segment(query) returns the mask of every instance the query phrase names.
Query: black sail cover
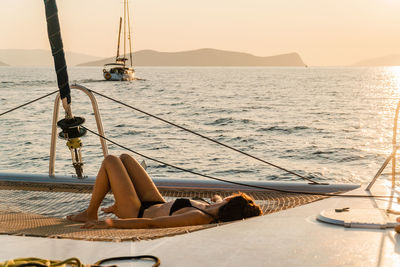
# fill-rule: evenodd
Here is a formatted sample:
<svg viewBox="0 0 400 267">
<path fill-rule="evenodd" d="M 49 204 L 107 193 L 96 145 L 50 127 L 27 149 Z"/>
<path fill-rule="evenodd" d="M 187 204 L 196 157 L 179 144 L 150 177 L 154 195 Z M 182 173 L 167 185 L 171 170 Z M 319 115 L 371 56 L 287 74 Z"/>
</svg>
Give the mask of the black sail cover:
<svg viewBox="0 0 400 267">
<path fill-rule="evenodd" d="M 68 104 L 72 103 L 71 102 L 70 89 L 68 78 L 67 68 L 65 58 L 60 30 L 58 15 L 57 5 L 55 0 L 44 0 L 46 17 L 47 23 L 48 36 L 54 60 L 55 70 L 56 70 L 58 87 L 60 92 L 61 99 L 67 97 Z"/>
</svg>

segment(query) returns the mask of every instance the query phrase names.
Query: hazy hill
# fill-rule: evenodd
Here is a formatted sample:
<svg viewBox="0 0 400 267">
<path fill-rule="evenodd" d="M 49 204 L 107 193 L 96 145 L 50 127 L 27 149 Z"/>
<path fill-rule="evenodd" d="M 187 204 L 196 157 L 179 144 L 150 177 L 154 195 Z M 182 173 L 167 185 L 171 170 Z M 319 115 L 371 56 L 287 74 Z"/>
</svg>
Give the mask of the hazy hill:
<svg viewBox="0 0 400 267">
<path fill-rule="evenodd" d="M 389 55 L 387 56 L 374 58 L 361 61 L 354 64 L 353 66 L 396 66 L 400 65 L 400 55 Z"/>
<path fill-rule="evenodd" d="M 143 50 L 133 53 L 134 66 L 305 66 L 305 64 L 297 53 L 291 53 L 266 57 L 259 57 L 247 53 L 235 52 L 212 49 L 201 49 L 197 50 L 178 52 L 160 52 L 152 50 Z M 114 57 L 85 63 L 78 66 L 101 66 L 107 63 L 114 62 L 115 58 Z"/>
<path fill-rule="evenodd" d="M 11 49 L 0 49 L 0 61 L 1 61 L 11 66 L 53 66 L 53 58 L 50 50 L 33 50 Z M 101 58 L 77 53 L 66 52 L 66 59 L 68 66 L 74 66 L 81 63 L 100 59 Z"/>
<path fill-rule="evenodd" d="M 0 66 L 8 66 L 10 65 L 6 64 L 5 63 L 0 61 Z"/>
</svg>

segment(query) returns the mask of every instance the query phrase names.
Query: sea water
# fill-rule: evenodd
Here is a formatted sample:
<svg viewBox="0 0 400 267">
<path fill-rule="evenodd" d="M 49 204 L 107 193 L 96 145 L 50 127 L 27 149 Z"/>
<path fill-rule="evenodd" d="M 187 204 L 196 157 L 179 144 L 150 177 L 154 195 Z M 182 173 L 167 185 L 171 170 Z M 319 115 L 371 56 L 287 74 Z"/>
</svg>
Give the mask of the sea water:
<svg viewBox="0 0 400 267">
<path fill-rule="evenodd" d="M 400 68 L 394 67 L 361 68 L 343 67 L 312 67 L 306 68 L 284 67 L 136 67 L 136 76 L 143 79 L 129 82 L 116 82 L 103 80 L 101 67 L 69 67 L 70 84 L 76 83 L 144 111 L 160 117 L 286 169 L 315 180 L 339 183 L 364 183 L 370 180 L 392 151 L 392 130 L 396 106 L 400 95 Z M 96 95 L 106 137 L 119 144 L 143 155 L 196 172 L 229 180 L 272 180 L 299 181 L 298 177 L 176 128 L 163 122 L 104 98 Z M 33 173 L 48 173 L 52 120 L 55 94 L 0 117 L 0 172 Z M 56 77 L 52 67 L 0 67 L 0 113 L 57 90 Z M 95 176 L 103 157 L 98 136 L 88 133 L 82 138 L 83 146 L 84 175 Z M 98 131 L 89 98 L 79 90 L 72 90 L 72 114 L 86 118 L 85 126 L 94 131 Z M 71 161 L 71 156 L 64 139 L 57 139 L 55 174 L 66 175 L 75 174 Z M 157 178 L 203 178 L 145 159 L 150 175 Z M 144 158 L 111 143 L 108 150 L 112 154 L 131 153 L 141 162 Z"/>
</svg>

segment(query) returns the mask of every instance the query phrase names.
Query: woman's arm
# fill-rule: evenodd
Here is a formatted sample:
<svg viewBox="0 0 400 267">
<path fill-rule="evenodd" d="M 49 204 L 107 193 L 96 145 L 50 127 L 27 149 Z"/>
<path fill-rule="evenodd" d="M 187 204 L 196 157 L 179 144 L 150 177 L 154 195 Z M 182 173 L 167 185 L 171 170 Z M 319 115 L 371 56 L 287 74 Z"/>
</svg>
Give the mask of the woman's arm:
<svg viewBox="0 0 400 267">
<path fill-rule="evenodd" d="M 104 221 L 97 221 L 87 222 L 82 228 L 110 228 L 133 229 L 162 228 L 197 225 L 208 224 L 214 219 L 209 216 L 197 210 L 192 211 L 188 212 L 182 214 L 170 216 L 166 216 L 154 218 L 139 218 L 117 219 L 111 219 L 109 218 Z"/>
</svg>

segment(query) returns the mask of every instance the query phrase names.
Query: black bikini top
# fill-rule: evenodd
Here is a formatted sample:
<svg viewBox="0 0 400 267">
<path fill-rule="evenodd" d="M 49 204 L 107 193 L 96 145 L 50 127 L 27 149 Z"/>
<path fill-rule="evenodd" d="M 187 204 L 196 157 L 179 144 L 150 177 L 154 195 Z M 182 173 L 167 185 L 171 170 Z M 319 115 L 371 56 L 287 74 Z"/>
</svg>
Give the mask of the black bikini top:
<svg viewBox="0 0 400 267">
<path fill-rule="evenodd" d="M 214 219 L 213 222 L 217 222 L 218 221 L 216 217 L 209 213 L 199 208 L 192 205 L 190 199 L 184 198 L 179 198 L 175 200 L 170 209 L 169 216 L 170 216 L 175 212 L 183 208 L 187 207 L 191 207 L 199 210 L 208 215 Z"/>
</svg>

